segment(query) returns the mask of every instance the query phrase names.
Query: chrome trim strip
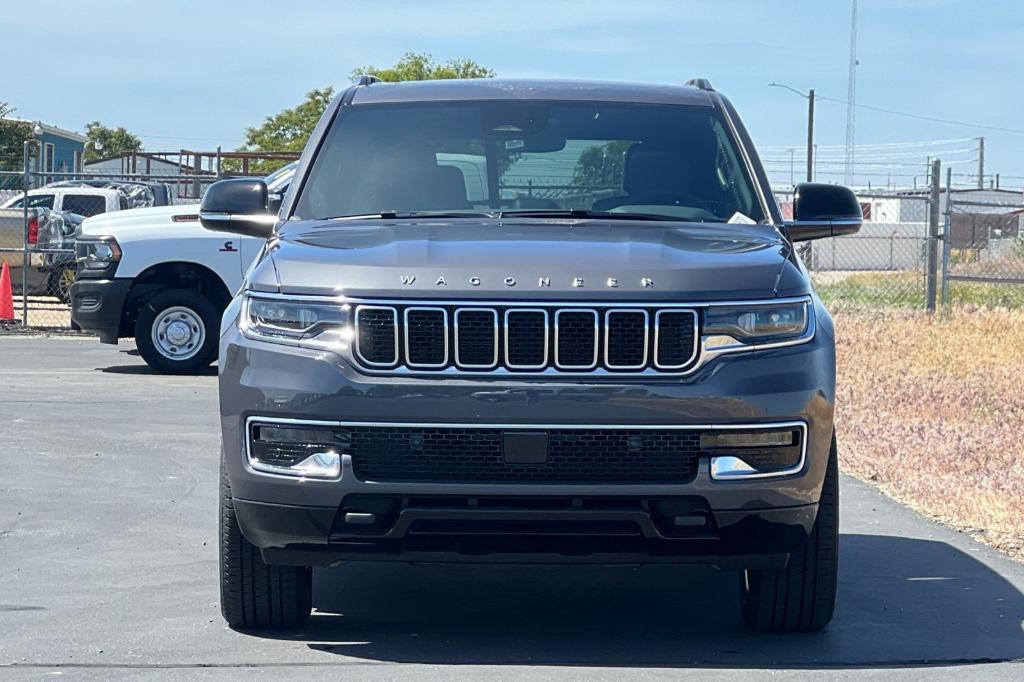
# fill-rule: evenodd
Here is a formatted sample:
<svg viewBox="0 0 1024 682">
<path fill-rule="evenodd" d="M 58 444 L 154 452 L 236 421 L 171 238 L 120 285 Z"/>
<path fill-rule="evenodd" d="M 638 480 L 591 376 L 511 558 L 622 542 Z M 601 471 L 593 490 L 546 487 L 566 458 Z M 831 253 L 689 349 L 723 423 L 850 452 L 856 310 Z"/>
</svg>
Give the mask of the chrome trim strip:
<svg viewBox="0 0 1024 682">
<path fill-rule="evenodd" d="M 455 348 L 454 354 L 456 366 L 474 369 L 490 369 L 496 367 L 498 363 L 499 349 L 499 338 L 498 315 L 497 310 L 493 308 L 488 308 L 478 307 L 476 308 L 457 308 L 454 312 L 454 326 Z M 494 337 L 493 358 L 490 364 L 481 365 L 462 363 L 459 357 L 459 325 L 458 320 L 460 313 L 470 311 L 487 312 L 491 314 L 493 319 Z"/>
<path fill-rule="evenodd" d="M 590 308 L 566 310 L 559 309 L 555 311 L 554 320 L 554 366 L 559 369 L 565 369 L 581 371 L 590 370 L 596 368 L 598 364 L 599 334 L 599 316 L 597 310 Z M 587 365 L 564 365 L 559 362 L 559 317 L 566 312 L 580 312 L 589 313 L 593 316 L 594 324 L 594 329 L 593 336 L 594 340 L 593 347 L 592 362 Z"/>
<path fill-rule="evenodd" d="M 440 307 L 426 307 L 412 306 L 406 308 L 403 313 L 403 335 L 405 347 L 405 365 L 417 368 L 439 368 L 444 367 L 448 364 L 449 350 L 449 326 L 447 309 Z M 442 313 L 443 325 L 444 357 L 440 363 L 415 363 L 410 360 L 409 316 L 410 312 L 418 312 L 420 311 L 436 311 Z"/>
<path fill-rule="evenodd" d="M 729 475 L 720 472 L 716 473 L 714 463 L 715 455 L 710 455 L 710 476 L 712 480 L 717 481 L 739 482 L 758 479 L 775 478 L 793 475 L 802 471 L 806 463 L 807 443 L 807 426 L 805 422 L 794 422 L 790 423 L 767 424 L 754 427 L 747 427 L 751 430 L 772 430 L 786 428 L 798 428 L 801 432 L 801 450 L 799 462 L 789 469 L 769 472 L 739 473 Z M 728 457 L 735 455 L 722 455 Z"/>
<path fill-rule="evenodd" d="M 646 368 L 649 356 L 650 334 L 650 316 L 646 309 L 613 308 L 605 311 L 604 320 L 604 364 L 606 368 L 612 369 L 629 370 L 641 369 Z M 643 357 L 639 364 L 631 365 L 613 365 L 609 359 L 610 339 L 610 317 L 614 314 L 628 314 L 633 315 L 639 313 L 643 316 L 644 332 Z"/>
<path fill-rule="evenodd" d="M 675 370 L 685 368 L 695 361 L 699 353 L 702 340 L 700 336 L 699 323 L 699 317 L 696 311 L 692 310 L 671 310 L 659 309 L 655 315 L 654 327 L 655 329 L 653 350 L 654 354 L 654 359 L 653 363 L 655 368 L 663 370 Z M 692 319 L 693 339 L 691 355 L 686 361 L 678 365 L 663 365 L 659 361 L 660 318 L 663 313 L 678 314 L 682 313 L 690 315 Z"/>
<path fill-rule="evenodd" d="M 397 366 L 400 358 L 399 349 L 398 316 L 396 307 L 381 305 L 358 305 L 355 309 L 353 318 L 354 322 L 354 340 L 353 344 L 354 352 L 359 361 L 370 367 L 387 368 L 393 368 Z M 370 361 L 363 356 L 360 350 L 360 342 L 359 325 L 360 313 L 364 310 L 371 310 L 374 309 L 387 310 L 391 312 L 394 323 L 394 361 L 389 363 L 382 363 Z"/>
<path fill-rule="evenodd" d="M 521 308 L 512 310 L 505 310 L 503 324 L 504 349 L 505 359 L 505 366 L 510 369 L 521 370 L 534 370 L 543 369 L 547 367 L 549 363 L 550 333 L 550 323 L 548 311 L 542 308 Z M 544 353 L 542 362 L 537 365 L 524 365 L 511 363 L 509 359 L 509 318 L 511 314 L 524 313 L 539 313 L 543 315 L 544 333 Z"/>
<path fill-rule="evenodd" d="M 555 299 L 522 301 L 490 299 L 385 299 L 358 297 L 306 295 L 297 295 L 247 291 L 246 296 L 324 303 L 335 302 L 339 304 L 394 306 L 428 306 L 526 308 L 546 307 L 550 309 L 559 308 L 628 308 L 689 309 L 719 306 L 748 306 L 775 305 L 810 301 L 810 295 L 750 300 L 725 300 L 694 302 L 681 302 L 649 300 L 627 301 L 608 301 L 592 300 L 575 302 Z"/>
<path fill-rule="evenodd" d="M 553 423 L 478 423 L 470 424 L 438 422 L 397 422 L 343 421 L 281 418 L 253 415 L 245 419 L 245 467 L 250 473 L 298 482 L 309 481 L 336 483 L 338 479 L 310 479 L 269 473 L 256 470 L 251 467 L 251 427 L 253 423 L 271 425 L 282 424 L 339 427 L 450 428 L 481 429 L 548 430 L 681 430 L 685 431 L 748 430 L 765 430 L 795 428 L 801 429 L 801 458 L 797 466 L 778 472 L 765 472 L 727 480 L 711 478 L 727 484 L 765 478 L 788 476 L 800 473 L 806 464 L 808 426 L 806 422 L 797 420 L 776 422 L 732 424 L 575 424 Z M 403 485 L 412 489 L 431 485 L 430 483 L 418 482 Z M 485 484 L 489 487 L 501 487 L 494 484 Z M 657 484 L 653 487 L 664 487 L 664 484 Z M 560 487 L 572 487 L 572 483 Z M 341 453 L 344 460 L 346 453 Z M 590 487 L 594 484 L 584 484 Z M 458 484 L 444 484 L 449 486 Z"/>
</svg>

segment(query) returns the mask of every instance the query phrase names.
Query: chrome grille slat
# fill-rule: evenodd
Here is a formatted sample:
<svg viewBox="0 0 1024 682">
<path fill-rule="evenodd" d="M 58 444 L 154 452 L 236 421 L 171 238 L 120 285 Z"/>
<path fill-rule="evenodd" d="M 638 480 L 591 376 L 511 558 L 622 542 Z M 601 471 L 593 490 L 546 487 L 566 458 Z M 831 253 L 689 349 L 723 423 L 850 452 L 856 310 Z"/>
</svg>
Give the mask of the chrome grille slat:
<svg viewBox="0 0 1024 682">
<path fill-rule="evenodd" d="M 491 374 L 552 376 L 565 375 L 667 375 L 683 373 L 697 366 L 700 345 L 698 310 L 674 304 L 639 303 L 582 305 L 574 302 L 535 304 L 461 301 L 451 304 L 441 301 L 397 303 L 385 305 L 366 304 L 355 307 L 354 359 L 369 370 L 445 375 Z"/>
</svg>

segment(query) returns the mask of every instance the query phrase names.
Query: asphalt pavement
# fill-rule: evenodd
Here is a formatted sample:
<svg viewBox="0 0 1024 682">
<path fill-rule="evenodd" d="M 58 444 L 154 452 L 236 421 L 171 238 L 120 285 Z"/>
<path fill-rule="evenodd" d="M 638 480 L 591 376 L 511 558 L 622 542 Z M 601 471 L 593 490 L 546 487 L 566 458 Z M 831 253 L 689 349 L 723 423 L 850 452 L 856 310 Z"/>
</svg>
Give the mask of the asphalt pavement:
<svg viewBox="0 0 1024 682">
<path fill-rule="evenodd" d="M 309 628 L 298 634 L 241 634 L 228 629 L 220 618 L 217 591 L 217 483 L 218 449 L 216 376 L 168 377 L 153 375 L 126 342 L 115 349 L 88 338 L 0 337 L 0 678 L 36 679 L 58 674 L 72 678 L 237 677 L 384 679 L 669 679 L 688 673 L 708 678 L 818 677 L 1024 679 L 1024 566 L 962 535 L 933 523 L 847 476 L 842 479 L 841 579 L 835 620 L 827 631 L 814 635 L 765 636 L 746 633 L 738 618 L 736 575 L 701 567 L 438 567 L 356 564 L 315 573 L 314 612 Z M 907 464 L 908 475 L 919 475 L 927 466 Z"/>
</svg>

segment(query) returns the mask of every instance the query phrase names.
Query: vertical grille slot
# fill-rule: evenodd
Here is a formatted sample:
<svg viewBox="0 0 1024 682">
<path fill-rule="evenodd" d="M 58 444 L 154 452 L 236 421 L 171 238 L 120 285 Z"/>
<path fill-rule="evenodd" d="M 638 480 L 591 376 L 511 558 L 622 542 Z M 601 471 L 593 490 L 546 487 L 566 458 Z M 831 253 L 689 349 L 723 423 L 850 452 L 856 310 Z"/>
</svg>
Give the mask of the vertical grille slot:
<svg viewBox="0 0 1024 682">
<path fill-rule="evenodd" d="M 661 374 L 684 373 L 695 367 L 701 351 L 699 311 L 670 304 L 645 303 L 593 304 L 581 308 L 569 303 L 539 302 L 535 304 L 468 300 L 450 303 L 442 301 L 354 303 L 355 337 L 352 343 L 353 360 L 371 370 L 458 374 L 487 373 L 564 375 L 601 374 Z"/>
<path fill-rule="evenodd" d="M 605 315 L 605 363 L 607 367 L 615 369 L 641 369 L 646 366 L 648 351 L 648 330 L 649 322 L 648 313 L 644 310 L 624 310 L 608 310 Z"/>
<path fill-rule="evenodd" d="M 590 369 L 596 367 L 598 359 L 598 313 L 594 310 L 563 309 L 555 312 L 555 365 L 563 369 Z"/>
<path fill-rule="evenodd" d="M 443 308 L 418 307 L 406 309 L 404 314 L 406 361 L 410 367 L 433 368 L 443 367 L 448 361 L 447 311 Z"/>
<path fill-rule="evenodd" d="M 486 369 L 496 367 L 498 360 L 498 318 L 497 311 L 493 309 L 471 309 L 459 309 L 455 311 L 455 334 L 456 338 L 455 355 L 456 365 L 463 368 Z"/>
<path fill-rule="evenodd" d="M 361 360 L 370 366 L 388 367 L 398 363 L 398 336 L 397 313 L 396 308 L 384 306 L 359 306 L 355 312 L 356 351 Z"/>
<path fill-rule="evenodd" d="M 697 334 L 697 317 L 694 311 L 680 311 L 662 310 L 655 314 L 655 366 L 659 369 L 680 369 L 690 364 L 695 358 L 697 350 L 696 344 Z"/>
<path fill-rule="evenodd" d="M 518 370 L 543 369 L 548 363 L 548 313 L 542 309 L 510 309 L 505 312 L 505 357 L 508 368 Z"/>
</svg>

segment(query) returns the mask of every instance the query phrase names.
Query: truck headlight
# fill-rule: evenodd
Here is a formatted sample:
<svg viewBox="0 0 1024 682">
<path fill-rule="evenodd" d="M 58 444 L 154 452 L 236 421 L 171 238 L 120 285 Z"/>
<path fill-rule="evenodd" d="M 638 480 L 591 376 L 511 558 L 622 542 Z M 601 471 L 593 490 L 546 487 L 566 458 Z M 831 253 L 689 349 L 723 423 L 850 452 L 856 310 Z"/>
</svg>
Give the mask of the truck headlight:
<svg viewBox="0 0 1024 682">
<path fill-rule="evenodd" d="M 727 306 L 712 306 L 706 309 L 704 324 L 705 348 L 711 348 L 755 346 L 800 340 L 809 340 L 812 329 L 810 301 L 798 301 L 775 304 L 762 304 Z"/>
<path fill-rule="evenodd" d="M 121 248 L 113 237 L 101 237 L 97 239 L 79 239 L 76 243 L 76 260 L 80 268 L 87 270 L 98 271 L 111 269 L 121 260 L 122 254 Z"/>
<path fill-rule="evenodd" d="M 335 303 L 321 303 L 302 300 L 290 300 L 278 298 L 262 298 L 256 295 L 248 295 L 245 300 L 245 308 L 243 312 L 244 331 L 258 337 L 298 341 L 321 336 L 329 333 L 347 338 L 352 335 L 349 326 L 350 318 L 350 305 Z"/>
</svg>

